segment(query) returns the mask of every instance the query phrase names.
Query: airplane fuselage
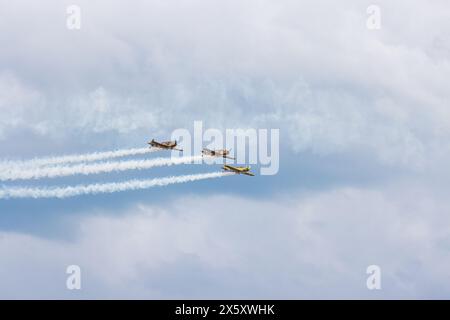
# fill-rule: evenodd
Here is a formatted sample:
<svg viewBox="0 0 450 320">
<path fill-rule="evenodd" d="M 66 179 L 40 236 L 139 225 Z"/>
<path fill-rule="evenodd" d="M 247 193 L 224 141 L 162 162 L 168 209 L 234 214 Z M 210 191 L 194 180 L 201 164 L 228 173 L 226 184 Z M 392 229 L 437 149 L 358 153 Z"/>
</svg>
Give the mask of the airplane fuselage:
<svg viewBox="0 0 450 320">
<path fill-rule="evenodd" d="M 254 174 L 250 172 L 250 166 L 244 167 L 233 166 L 227 165 L 222 166 L 223 170 L 232 172 L 238 174 L 242 174 L 252 176 L 254 176 Z"/>
<path fill-rule="evenodd" d="M 174 150 L 182 151 L 182 149 L 176 149 L 177 143 L 178 142 L 174 141 L 158 142 L 153 139 L 148 143 L 151 147 L 163 149 Z"/>
</svg>

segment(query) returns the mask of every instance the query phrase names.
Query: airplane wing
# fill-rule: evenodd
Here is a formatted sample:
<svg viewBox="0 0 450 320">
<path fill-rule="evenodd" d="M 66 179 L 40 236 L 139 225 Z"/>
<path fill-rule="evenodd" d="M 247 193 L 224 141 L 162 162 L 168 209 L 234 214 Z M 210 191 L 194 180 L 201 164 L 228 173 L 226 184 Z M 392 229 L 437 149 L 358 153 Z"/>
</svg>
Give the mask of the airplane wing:
<svg viewBox="0 0 450 320">
<path fill-rule="evenodd" d="M 255 176 L 255 175 L 249 172 L 245 172 L 241 173 L 249 176 Z"/>
</svg>

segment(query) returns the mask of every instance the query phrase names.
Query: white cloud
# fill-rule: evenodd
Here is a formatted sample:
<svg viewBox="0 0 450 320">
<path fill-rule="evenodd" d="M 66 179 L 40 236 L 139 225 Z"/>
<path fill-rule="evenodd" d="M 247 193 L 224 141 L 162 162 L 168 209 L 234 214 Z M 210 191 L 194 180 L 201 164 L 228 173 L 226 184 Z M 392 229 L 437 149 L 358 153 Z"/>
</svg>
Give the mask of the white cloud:
<svg viewBox="0 0 450 320">
<path fill-rule="evenodd" d="M 402 169 L 420 169 L 410 178 L 417 186 L 425 183 L 421 173 L 439 186 L 431 189 L 398 185 L 382 190 L 343 189 L 309 197 L 260 203 L 231 197 L 185 199 L 176 206 L 164 209 L 145 205 L 131 209 L 118 218 L 102 215 L 77 221 L 81 227 L 74 242 L 58 242 L 16 233 L 3 233 L 0 242 L 2 296 L 72 297 L 65 289 L 65 265 L 80 261 L 88 281 L 81 296 L 210 297 L 240 296 L 283 297 L 373 297 L 379 294 L 365 290 L 365 266 L 379 263 L 385 275 L 381 297 L 448 297 L 447 275 L 449 236 L 445 229 L 447 200 L 435 193 L 448 189 L 445 171 L 449 160 L 450 119 L 448 81 L 450 77 L 448 1 L 378 1 L 382 16 L 382 30 L 372 32 L 366 28 L 366 5 L 356 0 L 337 5 L 334 1 L 228 1 L 220 3 L 196 0 L 180 1 L 147 1 L 125 6 L 119 1 L 80 1 L 83 28 L 78 32 L 65 29 L 66 3 L 15 1 L 11 3 L 0 0 L 2 16 L 0 23 L 0 135 L 2 156 L 16 157 L 28 152 L 58 153 L 135 146 L 151 135 L 166 135 L 178 127 L 190 128 L 194 120 L 205 120 L 205 127 L 227 128 L 252 126 L 281 128 L 282 144 L 295 152 L 311 152 L 319 156 L 345 153 L 348 159 L 364 156 L 366 160 L 397 166 Z M 238 210 L 226 210 L 233 204 Z M 387 173 L 391 181 L 397 178 Z"/>
<path fill-rule="evenodd" d="M 46 3 L 35 6 L 19 1 L 7 6 L 0 41 L 10 43 L 0 54 L 2 72 L 9 72 L 28 89 L 11 91 L 11 83 L 0 82 L 0 90 L 22 101 L 26 107 L 16 107 L 14 103 L 2 103 L 2 108 L 11 110 L 0 124 L 4 140 L 14 127 L 32 128 L 37 134 L 69 140 L 82 134 L 88 144 L 99 133 L 127 135 L 133 139 L 137 136 L 152 134 L 167 134 L 175 127 L 190 127 L 193 120 L 203 119 L 213 127 L 262 126 L 283 128 L 290 138 L 295 150 L 321 153 L 352 152 L 368 152 L 381 162 L 414 167 L 430 166 L 436 157 L 448 157 L 449 150 L 445 146 L 450 134 L 447 81 L 450 76 L 450 63 L 445 51 L 450 45 L 448 34 L 449 21 L 443 13 L 448 6 L 447 1 L 438 1 L 430 5 L 423 2 L 411 3 L 381 1 L 382 30 L 372 32 L 366 28 L 366 8 L 357 1 L 339 5 L 327 0 L 311 3 L 292 1 L 281 4 L 271 1 L 230 2 L 219 4 L 193 0 L 178 4 L 152 1 L 125 7 L 119 2 L 79 2 L 82 12 L 82 28 L 79 32 L 66 30 L 64 22 L 65 6 Z"/>
<path fill-rule="evenodd" d="M 356 1 L 342 5 L 323 0 L 313 4 L 296 1 L 281 4 L 270 1 L 261 2 L 211 4 L 195 0 L 176 5 L 154 1 L 125 7 L 119 2 L 100 3 L 80 2 L 84 25 L 79 32 L 68 31 L 63 22 L 65 8 L 48 3 L 33 7 L 27 2 L 18 2 L 4 9 L 21 11 L 20 17 L 6 11 L 4 24 L 10 32 L 1 35 L 0 40 L 6 42 L 15 34 L 15 42 L 2 50 L 3 70 L 9 70 L 44 97 L 45 106 L 33 115 L 28 115 L 37 102 L 26 99 L 27 108 L 8 117 L 0 126 L 3 131 L 12 126 L 33 126 L 39 133 L 59 136 L 63 127 L 69 140 L 81 131 L 87 136 L 109 131 L 125 134 L 135 132 L 166 131 L 176 127 L 187 127 L 196 119 L 203 119 L 215 126 L 259 125 L 289 127 L 289 136 L 301 142 L 295 148 L 317 152 L 345 152 L 365 148 L 383 162 L 418 166 L 440 149 L 449 136 L 449 121 L 447 80 L 450 75 L 450 63 L 443 51 L 449 46 L 447 30 L 450 24 L 443 13 L 448 6 L 447 2 L 404 4 L 385 1 L 379 2 L 382 14 L 382 30 L 370 31 L 365 26 L 366 8 Z M 23 33 L 23 25 L 34 26 Z M 264 122 L 251 121 L 253 115 Z M 21 96 L 22 92 L 15 91 L 10 95 Z M 421 24 L 415 22 L 419 11 Z M 2 91 L 9 90 L 3 82 Z M 39 38 L 39 43 L 29 40 Z"/>
<path fill-rule="evenodd" d="M 72 221 L 76 236 L 72 241 L 47 240 L 16 233 L 2 233 L 0 239 L 2 297 L 127 297 L 154 298 L 283 298 L 328 298 L 332 297 L 371 298 L 442 298 L 450 294 L 446 267 L 450 262 L 448 220 L 446 213 L 447 201 L 421 187 L 409 187 L 402 190 L 394 186 L 382 190 L 345 188 L 327 192 L 264 201 L 246 200 L 235 197 L 221 196 L 202 198 L 185 198 L 167 206 L 138 205 L 115 216 L 100 213 Z M 76 263 L 82 267 L 83 289 L 79 294 L 65 290 L 65 266 Z M 373 263 L 382 268 L 382 290 L 378 292 L 368 291 L 365 286 L 365 268 Z"/>
<path fill-rule="evenodd" d="M 43 107 L 43 98 L 41 93 L 31 88 L 28 88 L 21 84 L 19 80 L 10 73 L 3 74 L 0 74 L 0 111 L 2 115 L 0 119 L 0 139 L 6 137 L 8 129 L 24 126 L 30 127 L 37 132 L 41 128 L 42 122 L 29 122 L 30 118 L 40 118 Z"/>
</svg>

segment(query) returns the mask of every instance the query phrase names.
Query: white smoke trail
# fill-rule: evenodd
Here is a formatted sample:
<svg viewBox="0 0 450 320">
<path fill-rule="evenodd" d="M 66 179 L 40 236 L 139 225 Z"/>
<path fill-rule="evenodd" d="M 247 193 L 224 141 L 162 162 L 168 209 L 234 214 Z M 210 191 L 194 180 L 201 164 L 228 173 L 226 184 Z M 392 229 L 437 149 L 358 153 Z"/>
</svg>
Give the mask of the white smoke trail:
<svg viewBox="0 0 450 320">
<path fill-rule="evenodd" d="M 164 186 L 168 185 L 222 177 L 234 174 L 227 172 L 215 172 L 211 173 L 197 174 L 189 175 L 175 176 L 145 180 L 133 180 L 117 183 L 93 184 L 51 188 L 38 188 L 18 187 L 6 189 L 0 189 L 0 199 L 17 198 L 64 198 L 88 194 L 110 193 L 131 190 L 145 189 L 157 186 Z"/>
<path fill-rule="evenodd" d="M 82 164 L 70 166 L 61 166 L 32 168 L 10 168 L 0 172 L 0 181 L 33 179 L 61 177 L 79 174 L 87 175 L 92 174 L 96 174 L 110 172 L 115 172 L 128 170 L 147 169 L 154 167 L 175 165 L 182 164 L 188 164 L 201 159 L 201 156 L 187 156 L 189 157 L 169 158 L 160 158 L 144 160 L 131 160 L 112 162 L 106 162 Z"/>
<path fill-rule="evenodd" d="M 122 157 L 128 156 L 139 155 L 150 153 L 156 151 L 156 149 L 144 148 L 135 148 L 131 149 L 124 149 L 112 151 L 98 152 L 84 154 L 50 157 L 36 158 L 28 160 L 6 160 L 0 161 L 0 170 L 6 170 L 9 168 L 28 168 L 46 166 L 66 164 L 76 163 L 83 162 L 89 162 Z"/>
</svg>

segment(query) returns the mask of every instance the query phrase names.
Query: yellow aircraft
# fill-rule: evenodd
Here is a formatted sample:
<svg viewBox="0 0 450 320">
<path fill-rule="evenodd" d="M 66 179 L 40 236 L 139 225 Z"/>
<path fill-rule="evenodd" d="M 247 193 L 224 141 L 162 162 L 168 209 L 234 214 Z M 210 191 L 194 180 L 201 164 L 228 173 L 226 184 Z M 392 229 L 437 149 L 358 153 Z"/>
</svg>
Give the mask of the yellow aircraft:
<svg viewBox="0 0 450 320">
<path fill-rule="evenodd" d="M 229 159 L 235 160 L 235 158 L 228 156 L 230 152 L 231 149 L 229 150 L 224 149 L 220 150 L 212 150 L 205 148 L 202 151 L 202 156 L 206 155 L 207 156 L 217 157 L 221 157 Z"/>
<path fill-rule="evenodd" d="M 244 174 L 250 176 L 254 176 L 254 174 L 250 172 L 250 166 L 245 167 L 241 167 L 228 165 L 224 165 L 222 168 L 223 170 L 232 172 L 236 174 Z"/>
<path fill-rule="evenodd" d="M 177 141 L 172 141 L 158 142 L 153 139 L 149 142 L 148 143 L 149 145 L 154 148 L 161 149 L 172 150 L 183 151 L 182 149 L 178 149 L 176 148 L 177 144 Z"/>
</svg>

